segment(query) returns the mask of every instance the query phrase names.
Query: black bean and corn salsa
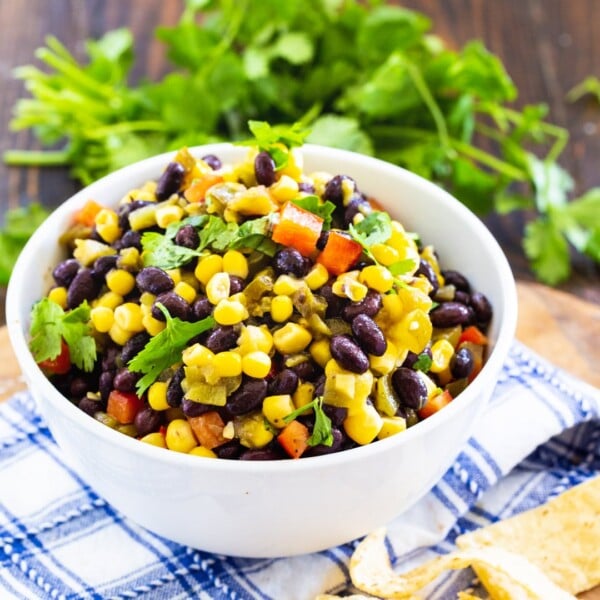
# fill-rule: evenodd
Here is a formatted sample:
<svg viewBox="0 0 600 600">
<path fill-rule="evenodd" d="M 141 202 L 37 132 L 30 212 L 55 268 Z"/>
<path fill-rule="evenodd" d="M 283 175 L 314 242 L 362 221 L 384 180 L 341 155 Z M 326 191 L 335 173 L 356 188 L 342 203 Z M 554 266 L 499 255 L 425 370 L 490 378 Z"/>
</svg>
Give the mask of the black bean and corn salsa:
<svg viewBox="0 0 600 600">
<path fill-rule="evenodd" d="M 130 191 L 113 210 L 91 200 L 73 217 L 73 224 L 59 239 L 70 255 L 53 270 L 55 285 L 32 310 L 30 347 L 36 359 L 55 387 L 83 411 L 106 426 L 149 444 L 192 455 L 230 459 L 257 460 L 307 457 L 340 451 L 400 433 L 443 408 L 466 387 L 482 367 L 492 311 L 489 301 L 458 271 L 441 269 L 435 250 L 381 210 L 358 187 L 349 174 L 303 173 L 301 149 L 277 143 L 252 148 L 240 164 L 224 164 L 214 154 L 197 158 L 182 148 L 157 179 Z"/>
</svg>

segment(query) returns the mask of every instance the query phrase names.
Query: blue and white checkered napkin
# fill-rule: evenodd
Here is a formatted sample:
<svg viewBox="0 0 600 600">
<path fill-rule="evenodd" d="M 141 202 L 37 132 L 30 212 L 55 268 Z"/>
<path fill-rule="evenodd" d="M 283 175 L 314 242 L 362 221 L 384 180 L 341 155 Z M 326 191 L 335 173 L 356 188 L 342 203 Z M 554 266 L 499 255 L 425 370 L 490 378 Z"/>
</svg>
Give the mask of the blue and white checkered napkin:
<svg viewBox="0 0 600 600">
<path fill-rule="evenodd" d="M 23 393 L 0 406 L 0 598 L 131 598 L 150 599 L 183 598 L 306 600 L 326 591 L 336 593 L 349 588 L 347 564 L 356 542 L 311 555 L 277 559 L 240 559 L 213 555 L 169 542 L 124 519 L 73 471 L 52 438 L 29 395 Z M 394 564 L 399 568 L 453 549 L 453 542 L 459 534 L 530 508 L 574 485 L 600 473 L 600 392 L 541 360 L 521 345 L 514 343 L 489 406 L 477 428 L 477 432 L 436 487 L 406 515 L 395 520 L 388 528 L 389 544 Z M 430 594 L 430 598 L 455 598 L 455 589 L 465 589 L 472 576 L 467 571 L 447 576 Z"/>
</svg>

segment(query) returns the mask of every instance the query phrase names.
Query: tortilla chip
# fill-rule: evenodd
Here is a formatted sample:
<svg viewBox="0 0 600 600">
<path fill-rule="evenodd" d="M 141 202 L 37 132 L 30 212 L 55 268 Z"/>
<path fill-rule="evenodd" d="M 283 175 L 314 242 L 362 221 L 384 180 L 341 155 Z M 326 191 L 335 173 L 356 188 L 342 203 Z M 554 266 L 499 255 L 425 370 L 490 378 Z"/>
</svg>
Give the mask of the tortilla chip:
<svg viewBox="0 0 600 600">
<path fill-rule="evenodd" d="M 543 505 L 510 518 L 461 536 L 455 541 L 458 547 L 465 550 L 481 547 L 498 548 L 524 556 L 545 573 L 558 586 L 574 594 L 590 589 L 600 583 L 600 477 L 596 477 L 565 492 Z M 476 569 L 483 583 L 491 575 Z"/>
<path fill-rule="evenodd" d="M 493 586 L 487 588 L 492 600 L 517 600 L 521 598 L 527 600 L 574 600 L 573 596 L 560 589 L 537 568 L 522 557 L 504 550 L 488 548 L 477 548 L 459 551 L 438 557 L 402 575 L 394 573 L 385 544 L 385 529 L 378 529 L 366 537 L 355 550 L 350 562 L 350 576 L 355 587 L 369 594 L 395 600 L 407 600 L 428 584 L 436 580 L 444 571 L 474 567 L 482 567 L 491 573 L 500 575 L 493 579 Z"/>
</svg>

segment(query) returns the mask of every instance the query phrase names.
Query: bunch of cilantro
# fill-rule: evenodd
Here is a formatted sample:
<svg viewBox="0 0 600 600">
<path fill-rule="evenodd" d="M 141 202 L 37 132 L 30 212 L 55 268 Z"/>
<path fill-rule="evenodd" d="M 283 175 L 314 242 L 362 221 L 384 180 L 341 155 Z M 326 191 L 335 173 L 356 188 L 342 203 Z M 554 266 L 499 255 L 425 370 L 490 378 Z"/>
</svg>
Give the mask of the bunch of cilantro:
<svg viewBox="0 0 600 600">
<path fill-rule="evenodd" d="M 75 177 L 85 183 L 143 157 L 187 145 L 245 137 L 246 122 L 251 118 L 277 123 L 300 122 L 313 130 L 307 141 L 372 154 L 405 167 L 448 188 L 478 215 L 527 210 L 528 220 L 522 245 L 538 278 L 554 285 L 570 275 L 569 245 L 600 262 L 600 189 L 592 189 L 584 197 L 568 202 L 573 178 L 556 162 L 568 139 L 567 131 L 547 122 L 545 105 L 531 105 L 519 110 L 510 107 L 518 93 L 499 59 L 488 52 L 480 42 L 472 42 L 455 52 L 430 33 L 431 23 L 425 15 L 376 1 L 340 0 L 260 0 L 187 0 L 180 22 L 174 28 L 158 27 L 155 35 L 164 43 L 173 70 L 160 81 L 132 85 L 128 80 L 133 57 L 132 33 L 121 28 L 87 44 L 88 62 L 83 66 L 53 37 L 35 54 L 47 67 L 46 72 L 30 65 L 17 70 L 17 76 L 24 79 L 32 98 L 19 100 L 12 125 L 15 129 L 32 128 L 45 145 L 65 141 L 63 150 L 38 153 L 10 152 L 4 157 L 9 164 L 69 164 Z"/>
</svg>

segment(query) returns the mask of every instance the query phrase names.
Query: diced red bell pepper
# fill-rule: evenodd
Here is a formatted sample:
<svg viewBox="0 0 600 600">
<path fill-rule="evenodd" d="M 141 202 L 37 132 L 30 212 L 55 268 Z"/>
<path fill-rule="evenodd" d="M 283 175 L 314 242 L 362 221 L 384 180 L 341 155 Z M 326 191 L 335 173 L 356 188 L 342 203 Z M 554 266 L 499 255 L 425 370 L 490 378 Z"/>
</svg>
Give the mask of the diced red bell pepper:
<svg viewBox="0 0 600 600">
<path fill-rule="evenodd" d="M 470 342 L 479 345 L 483 346 L 487 345 L 488 341 L 487 337 L 483 334 L 479 328 L 473 325 L 471 325 L 464 329 L 461 334 L 457 346 L 464 342 Z"/>
<path fill-rule="evenodd" d="M 308 447 L 308 440 L 310 436 L 310 432 L 306 426 L 297 420 L 293 420 L 288 424 L 286 426 L 277 437 L 278 442 L 289 456 L 295 459 L 300 458 Z"/>
<path fill-rule="evenodd" d="M 188 417 L 188 421 L 196 437 L 201 445 L 208 449 L 212 449 L 228 441 L 223 435 L 223 430 L 225 425 L 219 413 L 215 411 L 210 411 L 195 417 Z"/>
<path fill-rule="evenodd" d="M 70 369 L 71 365 L 69 348 L 64 340 L 62 340 L 60 353 L 55 358 L 44 360 L 38 363 L 39 366 L 46 375 L 53 375 L 66 374 Z"/>
<path fill-rule="evenodd" d="M 189 187 L 184 192 L 185 198 L 190 202 L 201 202 L 205 200 L 206 193 L 210 187 L 222 182 L 223 178 L 219 175 L 211 174 L 209 173 L 198 179 L 195 179 Z"/>
<path fill-rule="evenodd" d="M 132 392 L 123 392 L 116 390 L 112 390 L 109 395 L 106 412 L 117 420 L 121 424 L 132 424 L 139 411 L 143 408 L 145 402 Z"/>
<path fill-rule="evenodd" d="M 291 202 L 287 202 L 281 210 L 279 222 L 273 227 L 272 240 L 277 243 L 295 248 L 304 256 L 310 256 L 315 252 L 317 241 L 321 233 L 323 224 L 323 219 L 317 215 L 296 205 Z"/>
<path fill-rule="evenodd" d="M 85 204 L 75 215 L 74 220 L 77 223 L 84 225 L 88 227 L 93 227 L 95 223 L 95 219 L 97 214 L 103 209 L 103 206 L 94 201 L 90 199 Z"/>
<path fill-rule="evenodd" d="M 434 414 L 450 403 L 453 399 L 450 393 L 446 389 L 444 391 L 436 395 L 429 399 L 425 405 L 418 412 L 418 414 L 421 419 L 424 419 Z"/>
<path fill-rule="evenodd" d="M 339 275 L 351 269 L 361 256 L 362 252 L 362 246 L 343 232 L 332 229 L 329 233 L 326 244 L 323 250 L 317 258 L 317 262 L 325 266 L 330 274 Z"/>
</svg>

